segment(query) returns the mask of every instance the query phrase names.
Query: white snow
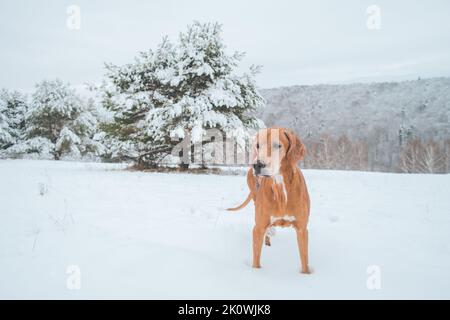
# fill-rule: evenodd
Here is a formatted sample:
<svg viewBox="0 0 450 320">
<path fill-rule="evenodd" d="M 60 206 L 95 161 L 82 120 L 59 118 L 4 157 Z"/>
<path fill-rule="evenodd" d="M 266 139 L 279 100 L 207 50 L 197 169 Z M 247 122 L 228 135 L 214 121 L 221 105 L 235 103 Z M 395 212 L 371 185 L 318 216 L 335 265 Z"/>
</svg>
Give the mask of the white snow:
<svg viewBox="0 0 450 320">
<path fill-rule="evenodd" d="M 377 299 L 384 298 L 450 298 L 450 175 L 415 175 L 333 171 L 303 170 L 311 196 L 312 211 L 310 221 L 310 264 L 313 270 L 311 275 L 301 275 L 295 235 L 293 229 L 278 229 L 271 246 L 263 248 L 262 269 L 251 269 L 251 233 L 254 217 L 252 203 L 240 212 L 230 213 L 223 209 L 241 203 L 248 193 L 245 176 L 230 176 L 150 173 L 123 171 L 124 165 L 110 164 L 23 160 L 2 160 L 0 164 L 0 298 L 213 298 L 284 299 L 345 298 Z M 73 264 L 81 270 L 81 289 L 68 290 L 66 283 Z M 380 268 L 381 289 L 372 291 L 367 288 L 368 272 Z"/>
</svg>

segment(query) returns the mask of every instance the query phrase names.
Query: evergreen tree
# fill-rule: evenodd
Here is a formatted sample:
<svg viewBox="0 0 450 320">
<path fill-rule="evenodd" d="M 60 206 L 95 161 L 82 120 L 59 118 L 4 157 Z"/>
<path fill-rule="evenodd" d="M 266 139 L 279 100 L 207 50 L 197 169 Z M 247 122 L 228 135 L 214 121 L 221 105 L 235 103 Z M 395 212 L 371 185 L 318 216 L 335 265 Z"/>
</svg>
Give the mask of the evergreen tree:
<svg viewBox="0 0 450 320">
<path fill-rule="evenodd" d="M 26 97 L 17 91 L 10 92 L 3 88 L 0 92 L 0 150 L 4 150 L 21 141 L 25 127 L 25 114 L 27 110 L 27 106 Z"/>
<path fill-rule="evenodd" d="M 203 24 L 196 22 L 184 32 L 180 34 L 177 43 L 173 44 L 165 37 L 156 50 L 139 54 L 134 63 L 121 66 L 107 65 L 106 80 L 102 86 L 103 104 L 114 113 L 114 120 L 102 126 L 115 149 L 121 152 L 125 156 L 147 164 L 153 164 L 169 153 L 179 140 L 189 136 L 192 143 L 202 143 L 207 129 L 219 129 L 226 137 L 235 139 L 239 145 L 244 146 L 249 136 L 249 130 L 260 128 L 264 124 L 252 115 L 255 110 L 263 105 L 264 101 L 256 89 L 254 77 L 258 70 L 253 67 L 248 74 L 236 75 L 236 69 L 243 56 L 242 53 L 227 54 L 221 36 L 221 25 L 216 23 Z"/>
<path fill-rule="evenodd" d="M 35 91 L 32 96 L 32 100 L 25 118 L 26 123 L 25 138 L 23 142 L 15 145 L 8 152 L 16 154 L 35 154 L 40 158 L 52 158 L 57 160 L 62 157 L 72 159 L 78 159 L 93 152 L 98 148 L 98 144 L 92 139 L 96 131 L 97 121 L 91 112 L 88 105 L 66 84 L 59 80 L 43 81 L 37 84 Z"/>
</svg>

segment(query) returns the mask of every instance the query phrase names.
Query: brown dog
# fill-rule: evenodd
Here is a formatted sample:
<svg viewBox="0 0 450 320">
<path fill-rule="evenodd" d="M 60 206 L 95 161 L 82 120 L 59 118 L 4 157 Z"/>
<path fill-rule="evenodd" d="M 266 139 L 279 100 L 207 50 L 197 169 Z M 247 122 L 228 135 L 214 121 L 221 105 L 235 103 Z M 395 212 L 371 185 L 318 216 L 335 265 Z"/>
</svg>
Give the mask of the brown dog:
<svg viewBox="0 0 450 320">
<path fill-rule="evenodd" d="M 255 206 L 255 225 L 253 229 L 253 268 L 260 268 L 260 261 L 262 246 L 265 234 L 266 245 L 270 245 L 270 238 L 266 233 L 269 228 L 278 226 L 283 227 L 291 226 L 295 228 L 301 261 L 302 273 L 310 273 L 308 262 L 308 232 L 307 227 L 310 210 L 310 202 L 305 180 L 296 162 L 305 156 L 305 147 L 295 133 L 290 130 L 282 128 L 269 128 L 259 131 L 255 138 L 252 157 L 253 167 L 247 172 L 247 182 L 250 192 L 246 200 L 239 207 L 227 209 L 233 212 L 244 207 L 253 199 Z"/>
</svg>

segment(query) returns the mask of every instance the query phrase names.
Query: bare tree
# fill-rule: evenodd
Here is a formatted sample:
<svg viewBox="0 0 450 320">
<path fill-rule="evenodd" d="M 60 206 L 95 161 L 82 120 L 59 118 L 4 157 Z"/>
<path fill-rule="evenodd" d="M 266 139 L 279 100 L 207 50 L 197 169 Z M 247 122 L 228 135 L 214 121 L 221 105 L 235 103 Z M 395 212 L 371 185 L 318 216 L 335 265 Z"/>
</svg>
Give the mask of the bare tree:
<svg viewBox="0 0 450 320">
<path fill-rule="evenodd" d="M 351 164 L 352 150 L 352 144 L 346 134 L 342 134 L 337 140 L 335 144 L 335 147 L 333 156 L 336 168 L 339 169 L 346 170 L 350 169 Z"/>
<path fill-rule="evenodd" d="M 399 168 L 401 172 L 410 173 L 417 172 L 418 164 L 418 160 L 420 152 L 421 146 L 421 142 L 416 139 L 415 140 L 409 141 L 406 145 L 402 150 L 399 159 Z"/>
<path fill-rule="evenodd" d="M 399 162 L 399 167 L 402 172 L 413 173 L 441 173 L 446 172 L 446 167 L 447 157 L 445 149 L 436 142 L 431 139 L 424 143 L 422 143 L 419 139 L 415 139 L 408 142 L 401 152 Z"/>
<path fill-rule="evenodd" d="M 359 141 L 353 144 L 352 153 L 350 164 L 351 164 L 351 169 L 356 170 L 367 170 L 369 169 L 368 160 L 368 148 L 367 144 L 361 141 Z"/>
<path fill-rule="evenodd" d="M 443 173 L 445 166 L 445 152 L 437 143 L 430 139 L 426 144 L 422 144 L 422 146 L 418 163 L 420 172 L 427 173 Z"/>
</svg>

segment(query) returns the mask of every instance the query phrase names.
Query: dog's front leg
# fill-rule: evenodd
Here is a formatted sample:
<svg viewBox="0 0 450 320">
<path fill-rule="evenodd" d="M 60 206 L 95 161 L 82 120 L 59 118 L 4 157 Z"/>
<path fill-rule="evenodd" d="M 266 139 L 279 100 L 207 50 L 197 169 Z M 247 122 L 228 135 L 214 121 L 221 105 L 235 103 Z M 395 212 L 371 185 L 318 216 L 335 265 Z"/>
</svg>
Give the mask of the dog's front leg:
<svg viewBox="0 0 450 320">
<path fill-rule="evenodd" d="M 308 232 L 307 228 L 296 227 L 297 239 L 299 252 L 301 261 L 302 273 L 309 274 L 310 272 L 309 266 L 308 263 Z"/>
<path fill-rule="evenodd" d="M 260 261 L 263 242 L 265 232 L 265 228 L 257 225 L 255 225 L 253 229 L 253 268 L 260 268 L 261 266 Z"/>
<path fill-rule="evenodd" d="M 263 213 L 259 207 L 256 211 L 255 220 L 255 225 L 253 229 L 253 268 L 261 268 L 261 263 L 260 263 L 262 247 L 264 239 L 265 234 L 270 222 L 269 218 Z"/>
</svg>

